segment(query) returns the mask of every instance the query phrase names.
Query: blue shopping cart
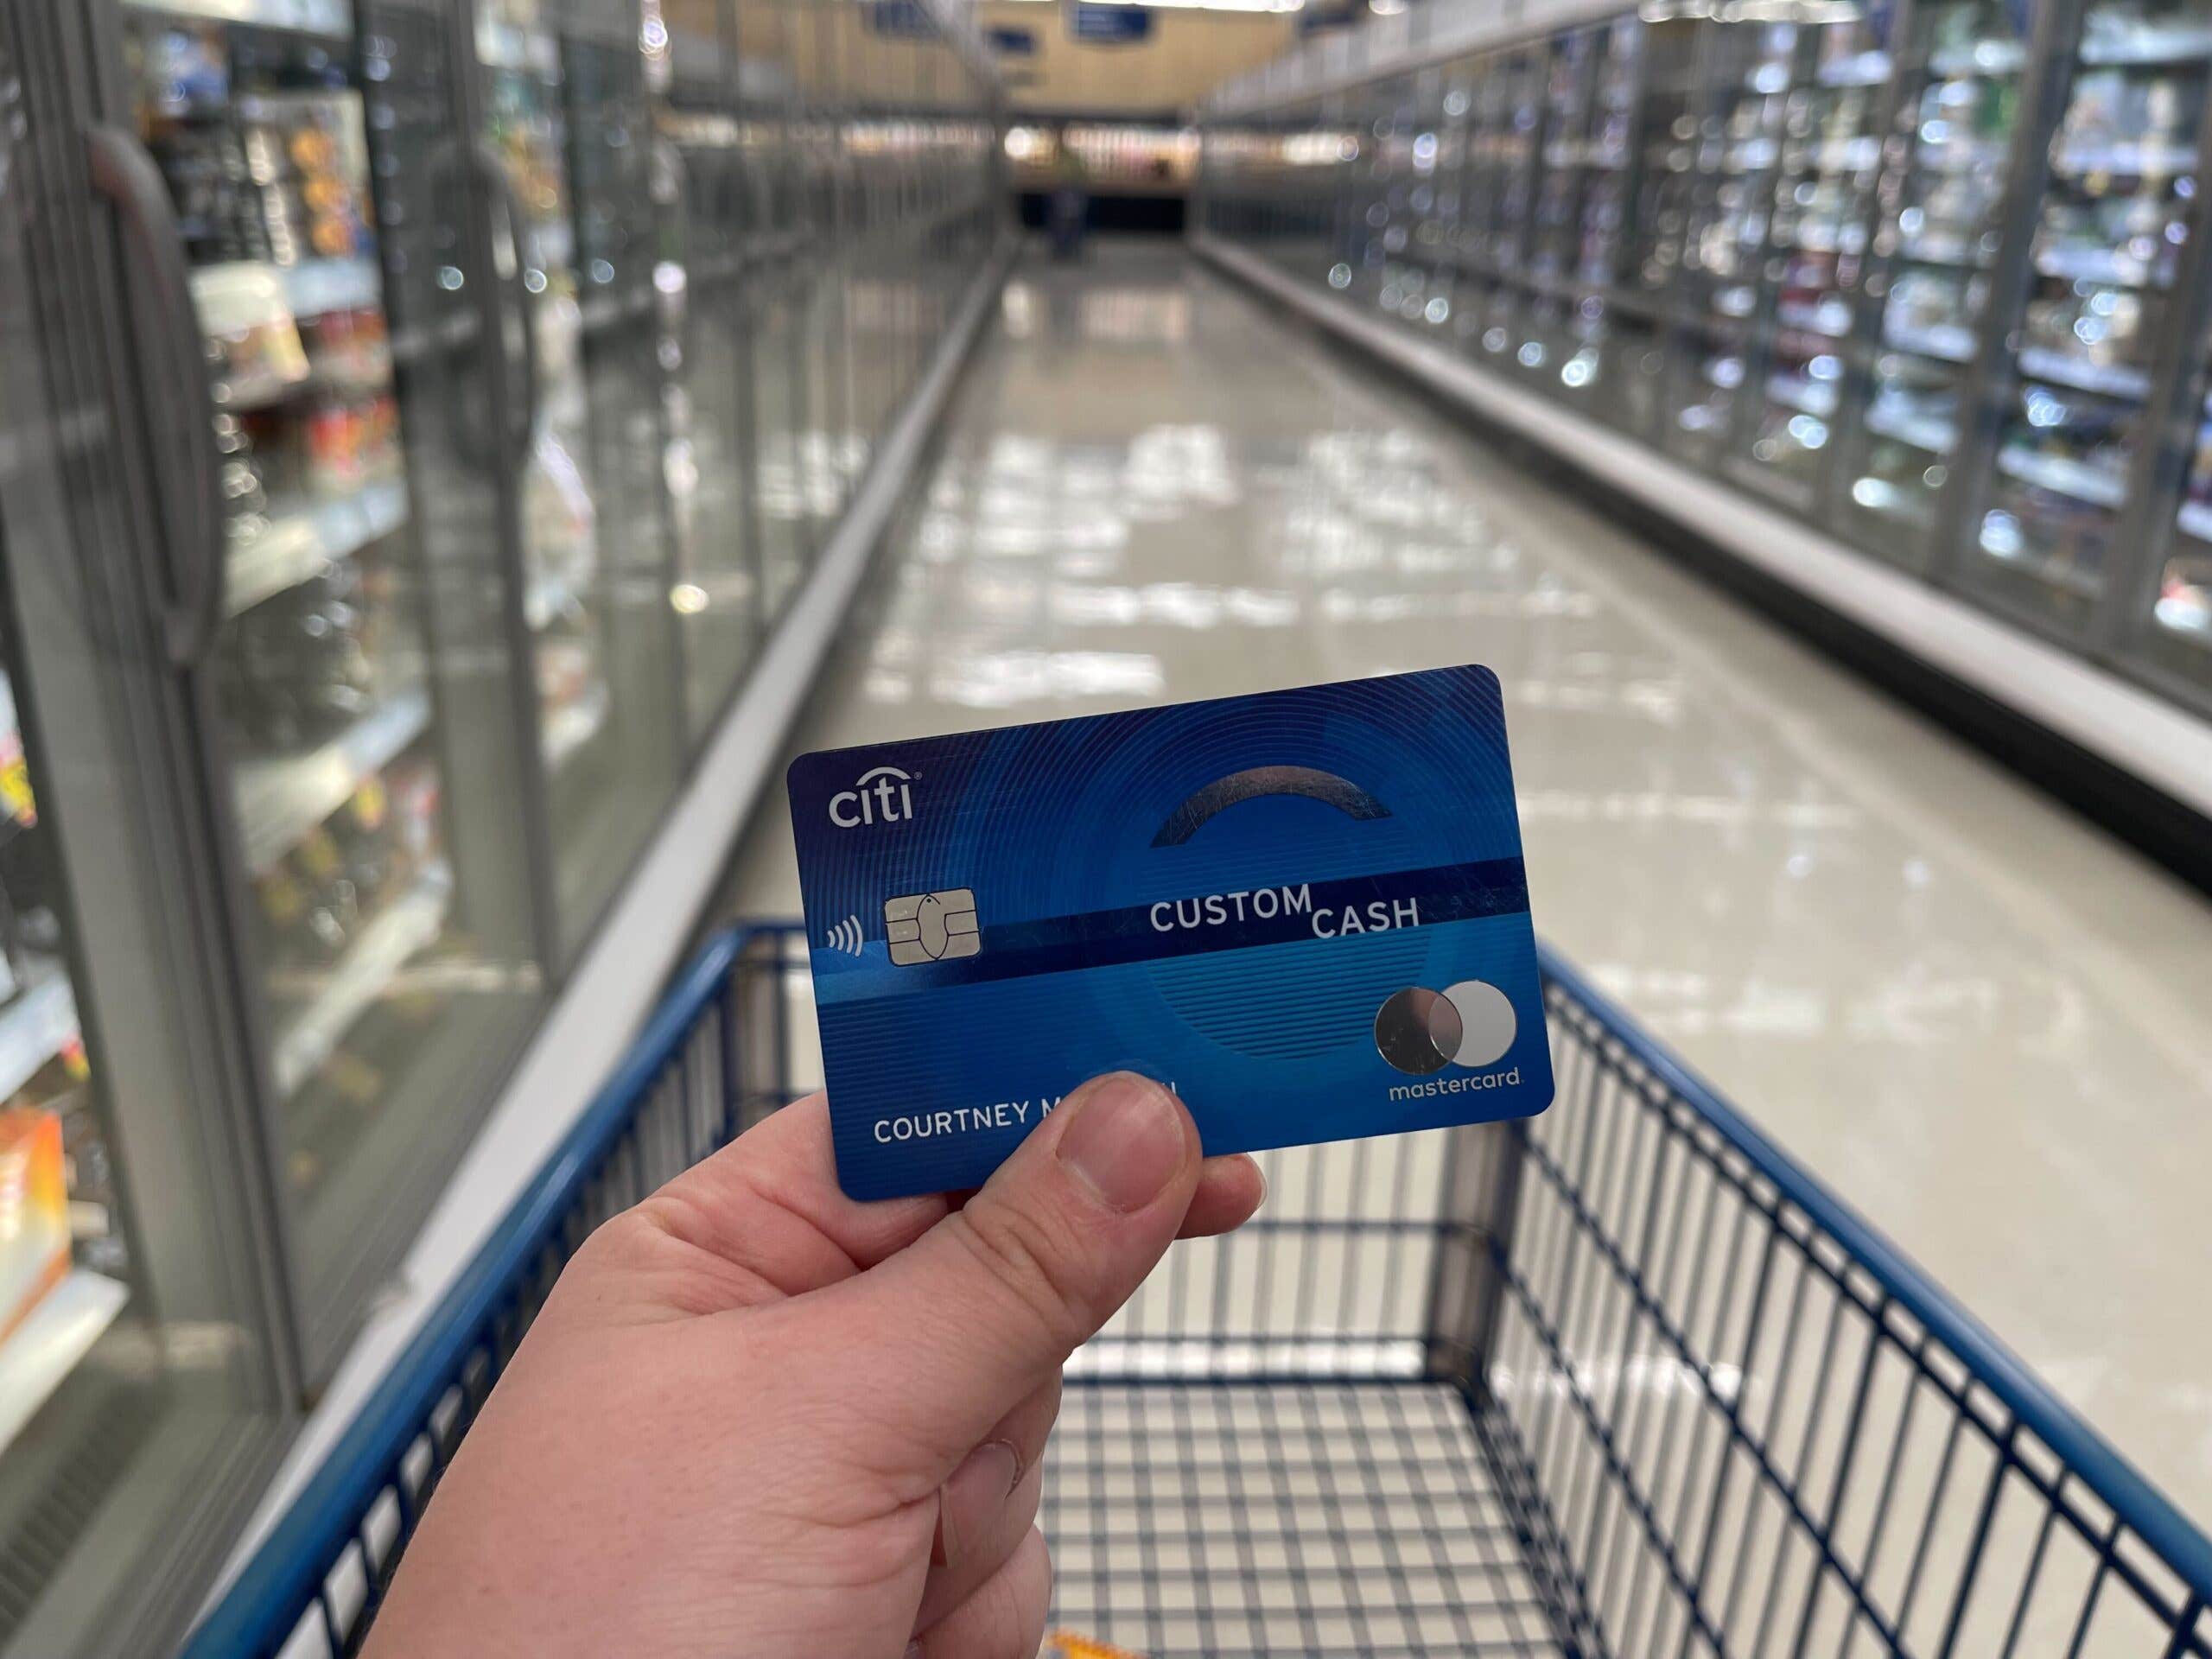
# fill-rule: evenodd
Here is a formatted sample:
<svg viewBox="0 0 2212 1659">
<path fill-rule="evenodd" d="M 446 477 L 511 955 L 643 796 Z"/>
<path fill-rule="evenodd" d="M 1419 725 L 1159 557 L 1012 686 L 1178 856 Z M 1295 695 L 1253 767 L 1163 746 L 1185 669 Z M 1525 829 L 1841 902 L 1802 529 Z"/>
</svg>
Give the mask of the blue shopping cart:
<svg viewBox="0 0 2212 1659">
<path fill-rule="evenodd" d="M 1058 1569 L 1056 1619 L 1149 1656 L 1710 1655 L 2212 1656 L 2212 1544 L 1940 1288 L 1555 956 L 1543 957 L 1560 1088 L 1554 1109 L 1536 1121 L 1270 1154 L 1268 1210 L 1234 1238 L 1181 1247 L 1071 1365 L 1044 1512 Z M 188 1648 L 203 1656 L 343 1654 L 357 1647 L 423 1503 L 562 1264 L 594 1225 L 792 1096 L 811 1060 L 804 938 L 791 925 L 750 925 L 723 935 L 689 969 L 620 1070 Z"/>
</svg>

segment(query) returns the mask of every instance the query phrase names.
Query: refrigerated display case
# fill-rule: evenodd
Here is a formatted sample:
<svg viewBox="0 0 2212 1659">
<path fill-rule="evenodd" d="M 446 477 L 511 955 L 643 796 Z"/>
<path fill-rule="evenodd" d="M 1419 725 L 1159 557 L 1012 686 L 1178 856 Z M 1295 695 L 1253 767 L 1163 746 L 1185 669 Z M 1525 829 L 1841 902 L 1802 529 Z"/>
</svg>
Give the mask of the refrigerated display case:
<svg viewBox="0 0 2212 1659">
<path fill-rule="evenodd" d="M 1626 125 L 1630 175 L 1624 192 L 1627 206 L 1618 264 L 1620 287 L 1598 369 L 1599 382 L 1609 391 L 1599 404 L 1605 416 L 1642 441 L 1656 442 L 1662 429 L 1671 359 L 1669 350 L 1678 308 L 1676 281 L 1684 264 L 1691 198 L 1698 180 L 1701 74 L 1714 36 L 1712 30 L 1675 17 L 1645 26 L 1640 77 Z"/>
<path fill-rule="evenodd" d="M 1460 330 L 1463 340 L 1471 337 L 1476 356 L 1503 365 L 1513 365 L 1522 320 L 1532 296 L 1527 276 L 1535 204 L 1539 185 L 1549 53 L 1541 47 L 1510 51 L 1486 66 L 1476 94 L 1476 155 L 1473 165 L 1488 211 L 1479 213 L 1474 259 L 1488 279 L 1479 296 L 1477 315 Z"/>
<path fill-rule="evenodd" d="M 1802 25 L 1786 62 L 1791 81 L 1781 95 L 1778 147 L 1762 257 L 1762 301 L 1755 315 L 1747 396 L 1739 424 L 1730 436 L 1729 471 L 1738 480 L 1809 516 L 1824 503 L 1847 365 L 1839 344 L 1853 331 L 1853 302 L 1868 252 L 1894 67 L 1886 32 L 1891 15 L 1886 8 L 1862 12 L 1845 7 L 1834 20 Z"/>
<path fill-rule="evenodd" d="M 653 102 L 652 191 L 661 229 L 654 275 L 665 484 L 669 499 L 672 563 L 670 602 L 680 631 L 688 726 L 695 734 L 711 729 L 755 657 L 762 633 L 760 542 L 748 373 L 750 365 L 748 230 L 751 188 L 735 108 L 737 53 L 734 9 L 693 7 L 646 53 Z"/>
<path fill-rule="evenodd" d="M 1414 114 L 1410 85 L 1393 78 L 1357 90 L 1351 111 L 1360 149 L 1349 183 L 1346 208 L 1356 245 L 1344 290 L 1357 302 L 1396 311 L 1400 282 L 1407 277 L 1403 256 L 1408 232 L 1405 197 L 1410 160 Z"/>
<path fill-rule="evenodd" d="M 2163 427 L 2167 440 L 2155 457 L 2152 475 L 2161 482 L 2177 480 L 2169 507 L 2154 490 L 2151 499 L 2160 504 L 2132 521 L 2145 544 L 2140 564 L 2113 594 L 2113 634 L 2158 682 L 2183 696 L 2212 704 L 2212 342 L 2207 335 L 2206 261 L 2212 250 L 2200 246 L 2182 284 L 2198 290 L 2194 310 L 2198 341 L 2178 378 L 2178 408 Z"/>
<path fill-rule="evenodd" d="M 1628 18 L 1588 33 L 1586 90 L 1574 86 L 1546 145 L 1545 168 L 1563 171 L 1574 181 L 1565 197 L 1551 310 L 1558 321 L 1540 338 L 1539 384 L 1573 404 L 1596 410 L 1608 406 L 1612 397 L 1603 372 L 1621 321 L 1620 289 L 1638 165 L 1634 116 L 1648 31 L 1638 19 Z"/>
<path fill-rule="evenodd" d="M 2212 0 L 1764 0 L 1757 5 L 1650 5 L 1560 26 L 1464 7 L 1433 15 L 1432 54 L 1389 33 L 1384 73 L 1364 71 L 1361 43 L 1308 43 L 1201 111 L 1201 236 L 1262 251 L 1281 224 L 1336 224 L 1337 257 L 1287 267 L 1420 337 L 1447 310 L 1453 356 L 1581 409 L 1679 464 L 2186 702 L 2212 709 L 2202 621 L 2212 543 L 2212 258 L 2196 232 L 2212 53 Z M 1457 186 L 1416 211 L 1402 190 L 1426 144 L 1458 146 Z M 1341 110 L 1347 143 L 1314 143 L 1312 166 L 1273 166 L 1287 126 L 1323 133 Z M 1452 129 L 1454 86 L 1469 105 Z"/>
<path fill-rule="evenodd" d="M 493 266 L 510 272 L 523 366 L 509 486 L 523 549 L 522 617 L 531 636 L 537 709 L 533 793 L 544 803 L 554 899 L 554 959 L 573 958 L 631 866 L 674 786 L 684 746 L 673 592 L 673 515 L 666 489 L 658 251 L 664 209 L 653 183 L 658 155 L 646 99 L 636 0 L 564 5 L 551 0 L 478 0 L 474 39 L 483 93 L 480 141 L 496 164 Z"/>
<path fill-rule="evenodd" d="M 838 162 L 838 55 L 834 50 L 830 0 L 788 0 L 787 27 L 798 95 L 792 105 L 791 130 L 796 321 L 805 420 L 793 455 L 810 548 L 818 553 L 832 531 L 854 474 L 846 429 L 848 391 L 844 374 L 847 302 L 843 294 L 842 181 Z"/>
<path fill-rule="evenodd" d="M 802 303 L 808 282 L 796 135 L 801 117 L 800 47 L 791 0 L 736 0 L 736 34 L 741 48 L 737 91 L 741 145 L 753 183 L 753 215 L 747 229 L 751 359 L 764 619 L 772 623 L 797 591 L 810 566 L 815 546 L 815 518 L 804 467 L 810 416 L 807 397 L 807 357 Z"/>
<path fill-rule="evenodd" d="M 762 575 L 764 472 L 783 468 L 785 602 L 857 464 L 840 430 L 809 431 L 805 374 L 834 412 L 857 375 L 839 289 L 803 374 L 793 319 L 807 293 L 849 270 L 851 190 L 836 169 L 868 149 L 831 73 L 798 105 L 805 66 L 746 41 L 753 0 L 26 0 L 0 10 L 0 1650 L 43 1655 L 160 1651 L 175 1635 L 306 1402 L 326 1385 L 701 745 L 717 734 L 774 625 Z M 932 222 L 905 175 L 868 201 L 878 269 L 946 302 L 985 270 L 994 127 L 979 48 L 931 60 Z M 906 326 L 872 420 L 893 422 L 935 339 Z M 807 463 L 836 476 L 795 506 L 791 480 Z M 784 0 L 824 33 L 843 10 Z"/>
<path fill-rule="evenodd" d="M 1510 344 L 1511 360 L 1532 382 L 1548 391 L 1562 359 L 1572 354 L 1569 330 L 1580 309 L 1572 276 L 1579 263 L 1591 121 L 1596 103 L 1596 75 L 1605 41 L 1602 30 L 1576 30 L 1551 41 L 1542 54 L 1544 86 L 1538 120 L 1536 181 L 1532 195 L 1524 276 L 1529 295 Z"/>
<path fill-rule="evenodd" d="M 1714 23 L 1697 112 L 1695 143 L 1680 267 L 1673 279 L 1678 337 L 1664 432 L 1669 448 L 1691 465 L 1712 470 L 1725 454 L 1751 376 L 1754 344 L 1772 289 L 1764 279 L 1774 200 L 1800 44 L 1798 25 L 1763 21 Z"/>
<path fill-rule="evenodd" d="M 1879 179 L 1875 229 L 1845 352 L 1854 380 L 1866 383 L 1865 418 L 1845 425 L 1839 450 L 1837 521 L 1848 536 L 1912 569 L 1927 569 L 1940 532 L 1939 510 L 1956 467 L 1967 380 L 1979 349 L 2002 235 L 2029 53 L 2026 8 L 1994 0 L 1936 0 L 1911 9 L 1910 37 L 1894 66 L 1901 92 Z"/>
<path fill-rule="evenodd" d="M 2194 216 L 2208 68 L 2212 66 L 2212 5 L 2114 3 L 2090 4 L 2082 16 L 2066 101 L 2047 147 L 2042 207 L 2028 249 L 2029 275 L 2014 355 L 1995 368 L 2004 402 L 1992 475 L 1979 497 L 1965 560 L 1966 580 L 2043 627 L 2086 633 L 2105 589 L 2139 452 L 2147 437 L 2168 306 Z"/>
<path fill-rule="evenodd" d="M 506 1059 L 536 1005 L 539 979 L 524 867 L 499 849 L 521 839 L 523 777 L 510 758 L 505 706 L 473 695 L 485 668 L 502 667 L 495 472 L 462 410 L 489 407 L 470 323 L 437 274 L 469 272 L 474 262 L 448 226 L 466 221 L 467 181 L 435 136 L 448 130 L 456 72 L 446 29 L 411 7 L 365 5 L 359 35 L 349 11 L 257 11 L 234 22 L 127 6 L 118 42 L 130 129 L 159 175 L 175 241 L 156 256 L 179 263 L 191 296 L 213 445 L 190 452 L 219 502 L 220 582 L 181 658 L 211 688 L 249 981 L 246 1014 L 281 1158 L 277 1176 L 298 1267 L 296 1313 L 316 1364 L 334 1351 L 384 1262 L 394 1184 L 442 1163 L 469 1125 L 465 1103 Z"/>
<path fill-rule="evenodd" d="M 200 568 L 189 617 L 137 556 L 171 513 L 207 535 L 222 531 L 212 461 L 192 498 L 159 489 L 134 435 L 175 429 L 168 388 L 204 361 L 181 260 L 163 270 L 156 302 L 183 331 L 166 360 L 180 378 L 152 377 L 118 421 L 106 376 L 132 368 L 90 351 L 86 317 L 118 315 L 125 270 L 82 262 L 83 194 L 98 188 L 158 213 L 161 177 L 123 127 L 105 127 L 59 159 L 33 139 L 72 121 L 86 82 L 13 11 L 0 16 L 0 1649 L 24 1655 L 154 1651 L 175 1582 L 212 1571 L 219 1532 L 279 1448 L 292 1376 L 269 1262 L 275 1240 L 256 1162 L 244 1033 L 211 1013 L 207 988 L 223 972 L 224 896 L 194 771 L 205 731 L 166 697 L 171 655 L 222 601 L 220 566 Z"/>
</svg>

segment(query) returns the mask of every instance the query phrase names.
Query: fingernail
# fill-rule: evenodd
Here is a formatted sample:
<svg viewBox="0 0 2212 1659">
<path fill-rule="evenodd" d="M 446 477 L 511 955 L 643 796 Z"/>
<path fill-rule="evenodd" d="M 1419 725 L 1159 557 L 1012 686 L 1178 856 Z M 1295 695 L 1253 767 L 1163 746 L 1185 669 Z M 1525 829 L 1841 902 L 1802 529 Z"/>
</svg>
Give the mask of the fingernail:
<svg viewBox="0 0 2212 1659">
<path fill-rule="evenodd" d="M 1057 1144 L 1058 1157 L 1111 1208 L 1126 1212 L 1139 1210 L 1158 1195 L 1176 1173 L 1184 1154 L 1184 1136 L 1176 1108 L 1166 1090 L 1148 1078 L 1124 1071 L 1102 1077 L 1074 1109 L 1075 1117 Z"/>
<path fill-rule="evenodd" d="M 904 1653 L 903 1659 L 925 1659 L 924 1646 L 920 1641 L 917 1640 L 909 1643 Z"/>
<path fill-rule="evenodd" d="M 1001 1499 L 1011 1494 L 1020 1475 L 1020 1460 L 1013 1446 L 1003 1440 L 986 1443 L 970 1452 L 953 1475 L 951 1483 L 966 1486 L 972 1483 L 975 1490 Z"/>
</svg>

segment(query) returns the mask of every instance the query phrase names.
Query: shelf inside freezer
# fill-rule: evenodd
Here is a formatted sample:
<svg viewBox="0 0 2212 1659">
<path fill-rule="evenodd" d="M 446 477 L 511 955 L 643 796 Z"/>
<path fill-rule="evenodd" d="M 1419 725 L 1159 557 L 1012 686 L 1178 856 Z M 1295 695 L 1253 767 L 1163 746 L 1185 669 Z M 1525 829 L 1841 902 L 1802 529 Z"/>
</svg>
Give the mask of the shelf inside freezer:
<svg viewBox="0 0 2212 1659">
<path fill-rule="evenodd" d="M 2001 137 L 1980 137 L 1948 133 L 1935 137 L 1924 127 L 1912 162 L 1917 170 L 1938 176 L 1999 168 L 2010 164 L 2011 140 Z"/>
<path fill-rule="evenodd" d="M 1829 171 L 1846 171 L 1864 169 L 1874 166 L 1879 160 L 1882 149 L 1881 139 L 1872 133 L 1860 133 L 1826 140 L 1815 146 L 1810 154 L 1816 168 Z"/>
<path fill-rule="evenodd" d="M 1955 235 L 1948 237 L 1924 233 L 1900 239 L 1897 251 L 1897 257 L 1904 263 L 1980 270 L 1988 264 L 1988 256 L 1965 238 Z"/>
<path fill-rule="evenodd" d="M 1956 424 L 1946 416 L 1917 411 L 1895 399 L 1878 397 L 1868 408 L 1866 418 L 1869 430 L 1937 454 L 1948 454 L 1956 443 Z"/>
<path fill-rule="evenodd" d="M 242 761 L 237 768 L 237 802 L 249 866 L 261 874 L 340 806 L 361 785 L 403 753 L 426 728 L 431 714 L 427 691 L 415 690 L 397 694 L 329 741 L 296 753 Z"/>
<path fill-rule="evenodd" d="M 284 291 L 295 317 L 310 318 L 333 312 L 367 309 L 382 304 L 380 273 L 373 260 L 355 257 L 308 260 L 289 267 L 280 267 Z"/>
<path fill-rule="evenodd" d="M 1999 471 L 2020 481 L 2046 489 L 2088 505 L 2113 509 L 2123 506 L 2126 494 L 2126 477 L 2091 463 L 2008 446 L 1999 452 L 1996 463 Z"/>
<path fill-rule="evenodd" d="M 353 31 L 350 0 L 126 0 L 135 10 L 162 16 L 215 22 L 238 23 L 350 40 Z"/>
<path fill-rule="evenodd" d="M 64 966 L 50 958 L 35 956 L 24 970 L 25 983 L 17 996 L 0 1010 L 0 1100 L 9 1099 L 64 1047 L 79 1037 L 80 1027 L 72 984 Z"/>
<path fill-rule="evenodd" d="M 1870 49 L 1819 66 L 1816 78 L 1821 86 L 1831 87 L 1861 87 L 1878 86 L 1889 80 L 1894 70 L 1889 54 L 1878 49 Z"/>
<path fill-rule="evenodd" d="M 1802 330 L 1834 339 L 1847 338 L 1852 330 L 1853 315 L 1851 304 L 1839 295 L 1829 293 L 1816 302 L 1801 299 L 1783 299 L 1777 303 L 1777 319 L 1784 327 Z"/>
<path fill-rule="evenodd" d="M 1923 489 L 1906 490 L 1890 480 L 1870 474 L 1857 478 L 1850 488 L 1851 499 L 1859 506 L 1892 519 L 1925 527 L 1933 518 L 1929 492 Z"/>
<path fill-rule="evenodd" d="M 124 1284 L 82 1267 L 73 1268 L 40 1299 L 0 1345 L 0 1447 L 10 1444 L 118 1317 L 129 1297 Z"/>
<path fill-rule="evenodd" d="M 2098 67 L 2153 67 L 2189 63 L 2212 58 L 2212 29 L 2203 27 L 2165 28 L 2142 26 L 2127 29 L 2108 29 L 2100 34 L 2097 19 L 2093 17 L 2080 52 L 2080 60 L 2085 65 Z"/>
<path fill-rule="evenodd" d="M 2018 371 L 2027 378 L 2060 384 L 2081 391 L 2139 401 L 2148 394 L 2151 378 L 2146 371 L 2126 364 L 2101 364 L 2045 347 L 2028 346 L 2018 353 Z"/>
<path fill-rule="evenodd" d="M 1961 323 L 1913 325 L 1892 318 L 1885 321 L 1884 333 L 1889 344 L 1910 353 L 1956 364 L 1969 364 L 1974 357 L 1976 343 L 1973 331 Z"/>
<path fill-rule="evenodd" d="M 198 265 L 189 277 L 196 308 L 204 326 L 216 334 L 233 334 L 266 325 L 284 326 L 338 312 L 372 309 L 381 305 L 381 281 L 378 265 L 367 257 L 315 258 L 286 267 L 258 260 L 235 260 Z"/>
<path fill-rule="evenodd" d="M 2193 147 L 2180 143 L 2156 140 L 2105 142 L 2066 139 L 2054 146 L 2051 161 L 2054 171 L 2065 177 L 2094 174 L 2152 179 L 2176 177 L 2193 172 L 2196 156 Z"/>
<path fill-rule="evenodd" d="M 2093 601 L 2100 593 L 2100 585 L 2094 573 L 2066 559 L 2039 550 L 2020 531 L 2020 525 L 2005 512 L 1993 512 L 1986 515 L 1977 543 L 1983 552 L 2012 569 L 2028 573 L 2045 585 Z"/>
<path fill-rule="evenodd" d="M 345 558 L 400 527 L 407 518 L 407 494 L 404 484 L 395 480 L 368 485 L 354 494 L 272 516 L 263 531 L 249 538 L 233 537 L 226 572 L 226 609 L 232 616 L 321 572 L 328 564 Z"/>
<path fill-rule="evenodd" d="M 2012 40 L 1990 39 L 1937 49 L 1929 59 L 1929 72 L 1937 78 L 1954 79 L 1978 76 L 2002 76 L 2018 73 L 2026 64 L 2028 53 L 2025 42 Z"/>
<path fill-rule="evenodd" d="M 276 1039 L 271 1056 L 271 1071 L 279 1096 L 289 1098 L 323 1065 L 365 1010 L 391 989 L 406 964 L 440 937 L 451 904 L 453 880 L 450 868 L 441 862 L 427 868 L 401 896 L 389 903 L 359 934 Z"/>
<path fill-rule="evenodd" d="M 2038 246 L 2035 257 L 2036 268 L 2043 274 L 2063 280 L 2122 286 L 2143 286 L 2152 278 L 2153 268 L 2150 262 L 2120 249 L 2088 244 L 2065 243 Z"/>
<path fill-rule="evenodd" d="M 1766 396 L 1774 402 L 1809 415 L 1824 418 L 1834 416 L 1837 397 L 1834 385 L 1778 372 L 1770 376 L 1766 383 Z"/>
<path fill-rule="evenodd" d="M 550 33 L 519 28 L 491 15 L 487 9 L 479 12 L 476 30 L 477 59 L 487 68 L 531 74 L 550 79 L 559 75 L 558 46 Z"/>
</svg>

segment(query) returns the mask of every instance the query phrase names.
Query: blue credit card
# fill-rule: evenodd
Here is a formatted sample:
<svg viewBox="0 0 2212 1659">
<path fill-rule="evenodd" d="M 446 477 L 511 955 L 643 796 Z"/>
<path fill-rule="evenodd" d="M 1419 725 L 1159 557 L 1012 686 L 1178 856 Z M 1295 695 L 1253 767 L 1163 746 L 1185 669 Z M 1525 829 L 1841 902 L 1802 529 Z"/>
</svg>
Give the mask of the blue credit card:
<svg viewBox="0 0 2212 1659">
<path fill-rule="evenodd" d="M 806 754 L 788 775 L 838 1174 L 848 1194 L 867 1199 L 976 1186 L 1076 1084 L 1109 1069 L 1135 1069 L 1170 1084 L 1190 1107 L 1211 1154 L 1535 1115 L 1551 1103 L 1553 1081 L 1499 686 L 1488 669 L 1463 667 Z"/>
</svg>

